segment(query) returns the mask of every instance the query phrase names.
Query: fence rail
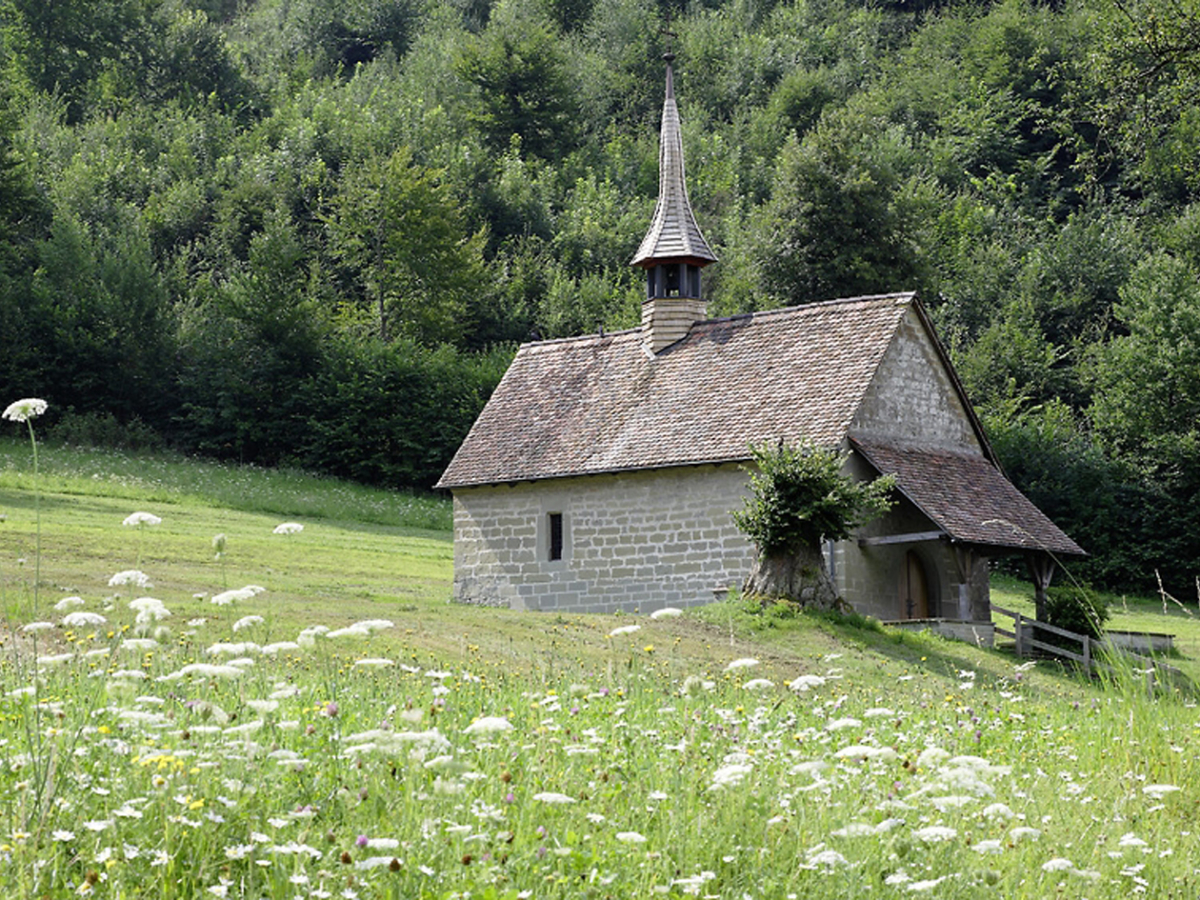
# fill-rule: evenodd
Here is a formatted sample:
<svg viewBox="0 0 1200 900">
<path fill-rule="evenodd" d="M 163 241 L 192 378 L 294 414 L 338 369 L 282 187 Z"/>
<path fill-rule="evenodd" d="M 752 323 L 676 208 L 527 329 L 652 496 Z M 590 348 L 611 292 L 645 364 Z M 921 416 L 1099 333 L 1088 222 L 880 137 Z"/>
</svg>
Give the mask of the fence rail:
<svg viewBox="0 0 1200 900">
<path fill-rule="evenodd" d="M 996 624 L 994 634 L 1014 639 L 1016 656 L 1023 658 L 1031 657 L 1036 650 L 1081 664 L 1085 673 L 1089 678 L 1097 670 L 1113 671 L 1114 667 L 1097 658 L 1096 649 L 1101 648 L 1104 652 L 1119 653 L 1141 664 L 1146 674 L 1147 689 L 1152 691 L 1158 679 L 1157 672 L 1167 676 L 1183 676 L 1180 670 L 1147 656 L 1131 650 L 1119 649 L 1108 643 L 1042 622 L 1011 610 L 992 604 L 992 611 L 1013 620 L 1013 630 L 1009 631 Z M 1061 636 L 1079 643 L 1081 651 L 1077 653 L 1060 646 L 1037 639 L 1039 631 Z"/>
</svg>

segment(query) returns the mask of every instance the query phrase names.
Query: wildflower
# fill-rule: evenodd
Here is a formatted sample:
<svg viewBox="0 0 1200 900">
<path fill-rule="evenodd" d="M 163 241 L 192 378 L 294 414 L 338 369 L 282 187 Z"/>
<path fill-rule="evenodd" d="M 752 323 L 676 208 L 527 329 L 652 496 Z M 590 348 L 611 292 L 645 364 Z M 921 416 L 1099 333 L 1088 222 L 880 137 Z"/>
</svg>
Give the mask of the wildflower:
<svg viewBox="0 0 1200 900">
<path fill-rule="evenodd" d="M 628 831 L 626 832 L 618 832 L 615 836 L 618 841 L 626 843 L 644 843 L 647 839 L 642 835 L 635 831 Z"/>
<path fill-rule="evenodd" d="M 133 585 L 137 587 L 147 588 L 152 586 L 149 578 L 145 573 L 138 570 L 124 570 L 113 575 L 108 582 L 109 586 Z"/>
<path fill-rule="evenodd" d="M 957 835 L 957 831 L 951 827 L 934 825 L 915 830 L 912 835 L 919 840 L 928 843 L 942 842 L 954 839 Z"/>
<path fill-rule="evenodd" d="M 834 754 L 835 758 L 842 759 L 865 760 L 877 760 L 891 761 L 897 758 L 896 752 L 890 747 L 879 747 L 867 745 L 852 745 L 839 750 Z M 828 730 L 836 730 L 831 725 Z"/>
<path fill-rule="evenodd" d="M 128 602 L 128 608 L 137 613 L 137 620 L 141 623 L 160 620 L 171 616 L 170 612 L 161 600 L 151 597 L 140 597 Z"/>
<path fill-rule="evenodd" d="M 532 799 L 543 802 L 554 804 L 572 804 L 576 802 L 575 798 L 568 795 L 557 792 L 541 792 L 534 795 Z"/>
<path fill-rule="evenodd" d="M 651 619 L 656 620 L 671 618 L 676 618 L 682 615 L 682 610 L 672 607 L 667 607 L 657 610 L 650 614 Z"/>
<path fill-rule="evenodd" d="M 355 863 L 355 868 L 361 870 L 377 868 L 391 868 L 391 865 L 395 858 L 390 856 L 372 856 Z"/>
<path fill-rule="evenodd" d="M 836 866 L 848 865 L 849 861 L 840 853 L 831 849 L 826 849 L 810 855 L 808 860 L 812 864 L 832 868 Z"/>
<path fill-rule="evenodd" d="M 107 620 L 104 616 L 97 613 L 85 611 L 76 611 L 64 616 L 60 623 L 67 628 L 82 628 L 94 625 L 99 625 L 106 624 Z"/>
<path fill-rule="evenodd" d="M 639 625 L 626 625 L 614 629 L 608 634 L 608 638 L 612 638 L 635 633 L 640 630 L 641 626 Z"/>
<path fill-rule="evenodd" d="M 716 770 L 713 775 L 713 782 L 709 790 L 716 790 L 739 785 L 752 770 L 750 765 L 733 763 L 722 767 Z"/>
<path fill-rule="evenodd" d="M 1151 784 L 1146 785 L 1142 788 L 1143 794 L 1157 800 L 1162 798 L 1165 794 L 1181 790 L 1178 786 L 1163 784 Z"/>
<path fill-rule="evenodd" d="M 241 618 L 233 624 L 232 629 L 235 632 L 264 623 L 265 619 L 261 616 L 257 615 L 249 615 Z"/>
<path fill-rule="evenodd" d="M 210 601 L 212 604 L 220 606 L 231 605 L 237 602 L 250 599 L 257 593 L 248 587 L 243 588 L 228 590 L 213 596 Z"/>
<path fill-rule="evenodd" d="M 140 652 L 152 651 L 160 646 L 157 641 L 151 638 L 129 638 L 123 640 L 119 649 Z"/>
<path fill-rule="evenodd" d="M 384 658 L 365 658 L 356 661 L 353 667 L 374 668 L 383 668 L 396 665 L 393 660 Z"/>
<path fill-rule="evenodd" d="M 392 838 L 373 838 L 362 840 L 366 836 L 360 836 L 359 841 L 355 841 L 358 845 L 369 849 L 386 850 L 394 850 L 399 848 L 400 844 L 399 840 Z"/>
<path fill-rule="evenodd" d="M 746 682 L 743 686 L 746 690 L 757 691 L 769 690 L 775 686 L 773 682 L 764 678 L 758 678 Z"/>
<path fill-rule="evenodd" d="M 789 689 L 799 692 L 804 692 L 809 690 L 814 687 L 819 687 L 824 685 L 826 680 L 823 676 L 806 674 L 798 677 L 788 684 Z"/>
<path fill-rule="evenodd" d="M 320 625 L 316 625 L 302 630 L 297 637 L 297 643 L 303 647 L 312 647 L 316 642 L 316 637 L 327 635 L 330 629 L 326 626 Z"/>
<path fill-rule="evenodd" d="M 831 721 L 826 725 L 826 729 L 830 731 L 836 731 L 851 728 L 858 728 L 863 724 L 859 719 L 851 717 L 842 717 Z"/>
<path fill-rule="evenodd" d="M 1042 870 L 1048 872 L 1069 871 L 1074 869 L 1074 865 L 1070 860 L 1063 858 L 1052 858 L 1042 865 Z"/>
<path fill-rule="evenodd" d="M 45 413 L 48 407 L 46 400 L 34 398 L 26 398 L 11 403 L 0 416 L 4 419 L 11 421 L 24 423 Z"/>
<path fill-rule="evenodd" d="M 145 525 L 154 526 L 162 523 L 162 519 L 154 514 L 146 512 L 134 512 L 125 518 L 122 524 L 125 526 L 140 526 Z"/>
<path fill-rule="evenodd" d="M 36 622 L 31 622 L 23 626 L 21 630 L 27 633 L 34 633 L 44 631 L 53 630 L 55 627 L 54 623 L 41 621 Z"/>
<path fill-rule="evenodd" d="M 922 892 L 931 890 L 938 885 L 951 876 L 942 876 L 935 879 L 928 879 L 920 881 L 911 882 L 907 884 L 906 889 L 911 892 Z"/>
<path fill-rule="evenodd" d="M 505 717 L 485 716 L 474 721 L 462 731 L 466 734 L 489 734 L 512 730 L 513 727 Z"/>
<path fill-rule="evenodd" d="M 52 840 L 59 842 L 68 842 L 75 839 L 75 833 L 67 830 L 56 830 L 52 832 Z"/>
<path fill-rule="evenodd" d="M 287 535 L 294 534 L 302 532 L 304 527 L 301 523 L 293 522 L 285 522 L 278 525 L 273 529 L 273 533 Z"/>
<path fill-rule="evenodd" d="M 1001 803 L 994 803 L 983 809 L 983 815 L 990 819 L 1000 818 L 1009 819 L 1014 818 L 1015 814 L 1012 809 L 1005 804 Z"/>
<path fill-rule="evenodd" d="M 59 612 L 64 612 L 73 607 L 84 605 L 85 601 L 81 597 L 75 596 L 70 596 L 62 599 L 55 603 L 53 608 Z"/>
<path fill-rule="evenodd" d="M 758 665 L 759 661 L 754 658 L 740 658 L 732 661 L 725 667 L 724 671 L 727 672 L 735 671 L 744 668 L 750 668 Z"/>
<path fill-rule="evenodd" d="M 261 647 L 256 643 L 249 641 L 241 642 L 217 642 L 209 646 L 205 651 L 208 656 L 238 656 L 261 652 Z"/>
<path fill-rule="evenodd" d="M 164 681 L 171 681 L 190 676 L 196 676 L 204 678 L 238 678 L 243 674 L 243 670 L 235 666 L 198 663 L 192 663 L 184 666 L 175 672 L 161 677 L 157 680 Z"/>
</svg>

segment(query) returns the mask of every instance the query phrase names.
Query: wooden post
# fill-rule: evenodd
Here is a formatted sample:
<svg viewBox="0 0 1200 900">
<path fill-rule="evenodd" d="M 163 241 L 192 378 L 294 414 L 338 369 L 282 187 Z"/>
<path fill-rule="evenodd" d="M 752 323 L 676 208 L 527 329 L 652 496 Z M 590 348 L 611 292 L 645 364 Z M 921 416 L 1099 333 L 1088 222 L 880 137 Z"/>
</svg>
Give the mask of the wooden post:
<svg viewBox="0 0 1200 900">
<path fill-rule="evenodd" d="M 1015 647 L 1017 658 L 1024 658 L 1023 645 L 1023 633 L 1022 624 L 1023 616 L 1018 613 L 1015 618 L 1014 630 L 1015 638 Z"/>
<path fill-rule="evenodd" d="M 1087 635 L 1083 635 L 1082 646 L 1083 664 L 1085 672 L 1085 677 L 1091 678 L 1091 638 Z"/>
<path fill-rule="evenodd" d="M 1045 621 L 1047 592 L 1053 578 L 1055 567 L 1055 560 L 1047 553 L 1027 553 L 1026 558 L 1027 566 L 1033 581 L 1035 590 L 1035 598 L 1036 618 L 1041 621 Z"/>
</svg>

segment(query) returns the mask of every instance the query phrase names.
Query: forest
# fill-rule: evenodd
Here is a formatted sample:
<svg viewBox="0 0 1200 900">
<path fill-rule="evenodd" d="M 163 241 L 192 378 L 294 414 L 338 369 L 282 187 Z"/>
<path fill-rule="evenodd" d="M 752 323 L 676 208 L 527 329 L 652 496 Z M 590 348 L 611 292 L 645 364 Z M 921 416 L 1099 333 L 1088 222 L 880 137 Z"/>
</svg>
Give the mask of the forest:
<svg viewBox="0 0 1200 900">
<path fill-rule="evenodd" d="M 1185 600 L 1200 588 L 1200 105 L 1200 3 L 1195 0 L 995 0 L 0 0 L 0 386 L 4 397 L 39 396 L 51 401 L 50 432 L 61 440 L 164 447 L 262 465 L 289 465 L 396 488 L 426 490 L 436 479 L 522 341 L 635 325 L 643 286 L 630 262 L 655 204 L 664 50 L 672 49 L 693 207 L 721 263 L 706 270 L 710 314 L 723 315 L 844 296 L 919 289 L 1010 478 L 1092 555 L 1076 574 L 1111 589 L 1168 590 Z"/>
</svg>

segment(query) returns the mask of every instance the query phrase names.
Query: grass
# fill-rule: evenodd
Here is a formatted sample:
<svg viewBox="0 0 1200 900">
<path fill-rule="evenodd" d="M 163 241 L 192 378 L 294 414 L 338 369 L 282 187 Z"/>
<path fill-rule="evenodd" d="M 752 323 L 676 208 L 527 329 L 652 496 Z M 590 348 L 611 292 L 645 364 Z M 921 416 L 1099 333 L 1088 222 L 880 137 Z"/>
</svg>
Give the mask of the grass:
<svg viewBox="0 0 1200 900">
<path fill-rule="evenodd" d="M 64 495 L 134 500 L 142 504 L 161 503 L 184 506 L 210 506 L 282 517 L 310 517 L 398 527 L 449 531 L 452 521 L 449 502 L 441 497 L 415 495 L 409 492 L 376 490 L 348 482 L 292 470 L 270 470 L 192 458 L 166 452 L 137 452 L 79 447 L 43 442 L 40 447 L 40 467 L 43 490 Z M 27 487 L 32 455 L 28 441 L 0 438 L 0 491 Z"/>
<path fill-rule="evenodd" d="M 755 611 L 731 600 L 675 617 L 534 615 L 450 605 L 451 542 L 445 530 L 214 503 L 182 468 L 145 488 L 90 469 L 63 452 L 42 503 L 42 582 L 31 585 L 32 499 L 15 463 L 0 486 L 0 591 L 7 623 L 0 662 L 0 880 L 14 897 L 492 898 L 893 897 L 1195 896 L 1197 710 L 1185 695 L 1147 696 L 1133 672 L 1088 684 L 1053 665 L 1024 665 L 998 651 L 883 628 L 866 619 Z M 144 569 L 170 618 L 138 620 L 128 589 L 108 586 L 113 571 Z M 267 589 L 233 606 L 213 606 L 211 595 L 251 582 Z M 249 494 L 271 495 L 272 473 L 238 472 Z M 154 512 L 163 522 L 135 529 L 120 524 L 134 510 Z M 1005 606 L 1021 602 L 1016 582 L 999 585 Z M 298 534 L 272 533 L 283 516 L 303 523 Z M 215 560 L 212 536 L 227 534 L 225 559 Z"/>
</svg>

